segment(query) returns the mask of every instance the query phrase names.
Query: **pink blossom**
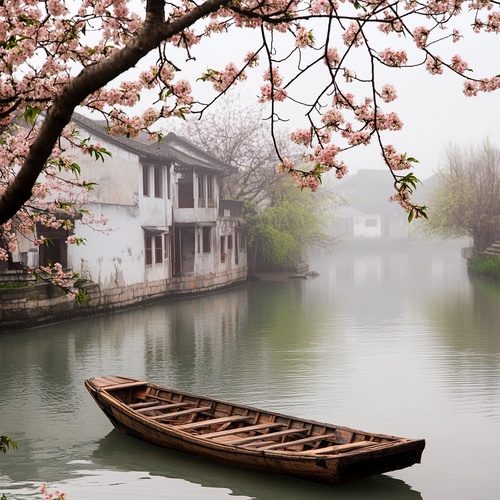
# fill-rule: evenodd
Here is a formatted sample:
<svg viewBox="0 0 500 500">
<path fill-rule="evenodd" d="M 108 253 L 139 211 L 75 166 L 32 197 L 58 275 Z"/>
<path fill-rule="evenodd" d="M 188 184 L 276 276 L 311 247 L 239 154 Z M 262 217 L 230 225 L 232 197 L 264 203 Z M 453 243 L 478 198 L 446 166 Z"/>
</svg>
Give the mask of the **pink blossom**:
<svg viewBox="0 0 500 500">
<path fill-rule="evenodd" d="M 387 48 L 378 54 L 380 59 L 385 65 L 395 67 L 399 67 L 405 65 L 407 62 L 407 55 L 404 50 L 396 51 L 389 48 Z"/>
<path fill-rule="evenodd" d="M 386 115 L 381 112 L 377 113 L 377 128 L 380 130 L 386 130 L 397 131 L 402 129 L 403 124 L 399 117 L 396 113 L 392 112 Z"/>
<path fill-rule="evenodd" d="M 267 101 L 273 100 L 278 101 L 284 101 L 287 96 L 287 91 L 281 87 L 283 79 L 277 67 L 272 70 L 274 71 L 267 70 L 264 76 L 264 80 L 269 80 L 269 82 L 264 84 L 261 88 L 261 94 L 259 102 L 263 103 Z"/>
<path fill-rule="evenodd" d="M 335 144 L 331 144 L 324 148 L 318 148 L 315 153 L 317 160 L 328 168 L 334 167 L 336 164 L 336 157 L 341 150 L 341 148 Z"/>
<path fill-rule="evenodd" d="M 410 157 L 409 159 L 406 154 L 401 154 L 397 153 L 395 148 L 391 145 L 387 145 L 382 149 L 382 154 L 384 159 L 392 171 L 396 171 L 409 169 L 412 166 Z"/>
<path fill-rule="evenodd" d="M 342 113 L 338 110 L 332 108 L 327 111 L 322 117 L 322 121 L 326 127 L 330 127 L 334 129 L 338 129 L 338 127 L 344 120 Z"/>
<path fill-rule="evenodd" d="M 337 68 L 340 63 L 340 59 L 339 54 L 337 49 L 333 47 L 329 47 L 327 50 L 326 57 L 326 61 L 327 65 L 331 68 Z"/>
<path fill-rule="evenodd" d="M 429 73 L 435 75 L 444 73 L 443 72 L 443 68 L 441 60 L 437 57 L 432 57 L 428 55 L 426 61 L 425 66 L 427 70 Z"/>
<path fill-rule="evenodd" d="M 295 43 L 298 48 L 305 48 L 308 46 L 314 46 L 314 39 L 312 33 L 312 31 L 308 31 L 304 26 L 300 26 L 297 30 L 295 37 Z"/>
<path fill-rule="evenodd" d="M 311 144 L 312 140 L 312 136 L 311 129 L 300 129 L 295 131 L 290 135 L 290 139 L 294 142 L 301 145 L 308 146 Z"/>
<path fill-rule="evenodd" d="M 342 34 L 343 41 L 346 46 L 352 45 L 355 47 L 361 46 L 364 42 L 362 36 L 362 31 L 360 27 L 357 22 L 352 22 L 349 26 L 347 30 Z"/>
<path fill-rule="evenodd" d="M 420 26 L 414 29 L 412 34 L 416 45 L 419 48 L 425 48 L 427 44 L 428 34 L 429 36 L 429 31 L 426 27 Z"/>
<path fill-rule="evenodd" d="M 463 73 L 469 69 L 469 68 L 468 64 L 464 61 L 462 59 L 459 55 L 454 55 L 451 60 L 451 67 L 456 71 L 459 73 Z"/>
<path fill-rule="evenodd" d="M 397 97 L 397 94 L 395 89 L 393 85 L 387 84 L 385 84 L 382 88 L 381 92 L 380 94 L 383 101 L 387 103 L 394 101 Z"/>
<path fill-rule="evenodd" d="M 363 131 L 359 131 L 353 132 L 348 135 L 348 141 L 349 145 L 353 146 L 362 145 L 366 145 L 370 143 L 370 134 L 368 131 L 364 130 Z"/>
<path fill-rule="evenodd" d="M 327 0 L 313 0 L 311 4 L 310 10 L 311 14 L 327 14 L 331 13 L 332 9 L 332 5 L 334 8 L 338 8 L 338 4 L 336 1 L 332 3 L 331 3 Z"/>
</svg>

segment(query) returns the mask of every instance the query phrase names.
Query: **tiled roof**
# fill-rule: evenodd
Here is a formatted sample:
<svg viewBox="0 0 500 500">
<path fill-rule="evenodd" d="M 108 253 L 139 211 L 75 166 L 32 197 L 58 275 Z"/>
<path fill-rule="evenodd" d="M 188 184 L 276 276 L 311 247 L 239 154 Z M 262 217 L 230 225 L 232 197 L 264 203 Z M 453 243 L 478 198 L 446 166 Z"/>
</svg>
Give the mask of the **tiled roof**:
<svg viewBox="0 0 500 500">
<path fill-rule="evenodd" d="M 236 167 L 231 166 L 212 156 L 185 139 L 171 132 L 159 142 L 149 142 L 143 136 L 136 139 L 128 138 L 121 136 L 115 136 L 108 134 L 103 122 L 96 121 L 77 113 L 73 113 L 72 120 L 77 126 L 86 130 L 94 136 L 99 137 L 119 147 L 136 154 L 142 159 L 154 161 L 173 161 L 181 167 L 196 167 L 214 171 L 222 172 Z"/>
</svg>

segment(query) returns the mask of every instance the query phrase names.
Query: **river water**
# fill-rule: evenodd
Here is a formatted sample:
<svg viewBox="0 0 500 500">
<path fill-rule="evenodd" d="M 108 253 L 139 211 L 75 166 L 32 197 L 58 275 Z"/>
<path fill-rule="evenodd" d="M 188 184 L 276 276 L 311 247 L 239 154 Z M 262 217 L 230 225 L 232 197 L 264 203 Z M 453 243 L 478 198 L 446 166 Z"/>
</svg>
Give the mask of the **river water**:
<svg viewBox="0 0 500 500">
<path fill-rule="evenodd" d="M 41 498 L 40 483 L 65 491 L 70 499 L 292 499 L 468 499 L 491 500 L 500 498 L 500 284 L 469 278 L 459 244 L 417 244 L 393 245 L 340 245 L 332 255 L 315 256 L 310 266 L 321 275 L 305 280 L 259 281 L 213 295 L 168 302 L 124 312 L 0 335 L 0 432 L 16 440 L 20 449 L 0 456 L 0 491 L 10 499 Z M 331 487 L 224 466 L 150 446 L 115 432 L 83 387 L 84 378 L 108 374 L 119 374 L 145 379 L 187 391 L 369 431 L 427 439 L 421 465 L 353 483 Z"/>
</svg>

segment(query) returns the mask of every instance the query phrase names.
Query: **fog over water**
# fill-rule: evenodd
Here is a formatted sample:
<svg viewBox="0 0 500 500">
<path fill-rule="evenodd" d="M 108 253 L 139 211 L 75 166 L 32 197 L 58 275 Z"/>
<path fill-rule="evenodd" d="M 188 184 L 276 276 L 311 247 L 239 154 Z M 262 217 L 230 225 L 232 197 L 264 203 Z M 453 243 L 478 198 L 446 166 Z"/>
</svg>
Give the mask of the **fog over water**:
<svg viewBox="0 0 500 500">
<path fill-rule="evenodd" d="M 43 481 L 68 493 L 68 499 L 160 498 L 207 499 L 239 498 L 266 499 L 479 499 L 499 499 L 500 399 L 500 284 L 469 277 L 459 244 L 345 244 L 339 246 L 332 255 L 315 255 L 310 266 L 321 275 L 304 280 L 259 281 L 217 294 L 158 304 L 114 314 L 23 331 L 0 333 L 0 432 L 18 441 L 19 451 L 0 456 L 0 490 L 9 500 L 42 497 L 37 489 Z M 421 465 L 349 484 L 331 487 L 242 470 L 167 451 L 134 440 L 115 432 L 83 387 L 84 378 L 108 374 L 118 374 L 145 379 L 184 390 L 374 432 L 427 439 Z"/>
</svg>

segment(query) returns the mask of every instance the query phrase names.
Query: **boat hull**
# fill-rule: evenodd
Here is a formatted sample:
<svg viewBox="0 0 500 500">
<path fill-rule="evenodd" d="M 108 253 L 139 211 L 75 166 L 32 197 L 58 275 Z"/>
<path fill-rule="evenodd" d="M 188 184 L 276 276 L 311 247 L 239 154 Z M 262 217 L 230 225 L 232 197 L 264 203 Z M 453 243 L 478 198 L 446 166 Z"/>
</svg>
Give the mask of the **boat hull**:
<svg viewBox="0 0 500 500">
<path fill-rule="evenodd" d="M 193 455 L 225 464 L 327 484 L 337 484 L 355 480 L 374 475 L 408 467 L 420 461 L 425 444 L 425 440 L 412 440 L 381 435 L 372 435 L 387 440 L 381 443 L 364 441 L 371 446 L 356 449 L 356 443 L 351 443 L 353 449 L 338 453 L 292 452 L 285 450 L 270 450 L 246 448 L 222 442 L 213 442 L 200 435 L 180 430 L 174 425 L 167 425 L 139 414 L 112 394 L 116 389 L 108 392 L 102 384 L 102 378 L 84 381 L 88 391 L 115 428 L 124 434 L 167 449 Z M 324 427 L 324 432 L 331 430 L 337 432 L 359 432 L 350 429 L 269 412 L 248 406 L 238 405 L 208 398 L 202 398 L 199 404 L 226 405 L 232 408 L 231 412 L 244 412 L 261 416 L 272 415 L 275 422 L 287 419 L 287 425 L 293 429 L 302 425 L 315 429 L 319 426 Z M 341 449 L 350 447 L 350 444 L 337 446 Z M 279 442 L 266 447 L 280 446 Z M 200 398 L 183 392 L 183 395 Z M 153 383 L 146 386 L 157 388 Z M 130 381 L 134 384 L 134 379 L 121 379 Z M 223 434 L 231 431 L 218 431 Z M 183 425 L 188 427 L 196 424 Z M 240 435 L 245 430 L 243 426 Z M 250 441 L 255 438 L 245 438 Z"/>
</svg>

